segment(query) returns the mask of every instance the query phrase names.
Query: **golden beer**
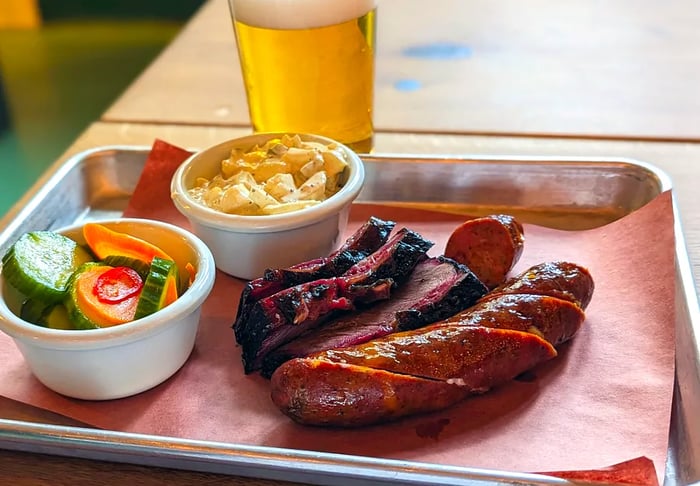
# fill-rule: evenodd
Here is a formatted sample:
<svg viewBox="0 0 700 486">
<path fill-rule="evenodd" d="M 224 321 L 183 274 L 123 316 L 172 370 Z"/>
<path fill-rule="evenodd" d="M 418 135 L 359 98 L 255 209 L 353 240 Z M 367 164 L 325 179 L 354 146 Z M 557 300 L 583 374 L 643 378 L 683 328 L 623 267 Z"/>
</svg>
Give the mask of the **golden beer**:
<svg viewBox="0 0 700 486">
<path fill-rule="evenodd" d="M 337 140 L 361 152 L 367 152 L 372 148 L 373 132 L 372 112 L 373 101 L 375 34 L 375 0 L 231 0 L 234 25 L 252 125 L 255 131 L 279 131 L 320 134 Z"/>
</svg>

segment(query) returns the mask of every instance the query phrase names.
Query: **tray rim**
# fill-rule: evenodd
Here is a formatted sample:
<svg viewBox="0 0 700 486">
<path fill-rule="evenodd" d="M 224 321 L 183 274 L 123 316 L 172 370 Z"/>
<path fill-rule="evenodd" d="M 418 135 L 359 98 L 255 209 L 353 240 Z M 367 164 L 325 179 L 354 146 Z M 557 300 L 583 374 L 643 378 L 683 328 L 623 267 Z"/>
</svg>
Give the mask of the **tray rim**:
<svg viewBox="0 0 700 486">
<path fill-rule="evenodd" d="M 437 479 L 442 484 L 491 484 L 501 482 L 512 484 L 571 484 L 567 481 L 545 475 L 407 461 L 341 454 L 178 438 L 9 419 L 0 417 L 0 448 L 21 451 L 173 468 L 288 481 L 310 481 L 342 477 L 342 484 L 362 484 L 367 480 L 393 483 L 399 481 L 403 484 L 434 484 Z M 692 336 L 700 337 L 700 306 L 673 186 L 670 176 L 653 164 L 628 157 L 574 156 L 432 154 L 377 153 L 359 156 L 375 161 L 449 162 L 570 164 L 623 164 L 641 168 L 655 178 L 660 193 L 672 190 L 677 278 L 681 284 Z M 47 191 L 84 160 L 103 152 L 148 152 L 152 147 L 144 145 L 103 145 L 83 150 L 52 164 L 0 221 L 0 233 L 8 233 L 36 208 Z M 183 460 L 188 460 L 188 467 L 184 467 Z M 70 454 L 63 452 L 69 446 Z"/>
</svg>

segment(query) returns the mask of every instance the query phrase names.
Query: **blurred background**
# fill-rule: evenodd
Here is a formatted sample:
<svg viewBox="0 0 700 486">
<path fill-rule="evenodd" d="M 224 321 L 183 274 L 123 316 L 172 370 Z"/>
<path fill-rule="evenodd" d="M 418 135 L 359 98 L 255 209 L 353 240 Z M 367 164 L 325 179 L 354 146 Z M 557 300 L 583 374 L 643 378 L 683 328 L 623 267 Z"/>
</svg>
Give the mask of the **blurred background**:
<svg viewBox="0 0 700 486">
<path fill-rule="evenodd" d="M 0 218 L 28 190 L 36 179 L 53 163 L 90 123 L 96 120 L 122 92 L 166 46 L 205 0 L 29 0 L 0 0 Z"/>
</svg>

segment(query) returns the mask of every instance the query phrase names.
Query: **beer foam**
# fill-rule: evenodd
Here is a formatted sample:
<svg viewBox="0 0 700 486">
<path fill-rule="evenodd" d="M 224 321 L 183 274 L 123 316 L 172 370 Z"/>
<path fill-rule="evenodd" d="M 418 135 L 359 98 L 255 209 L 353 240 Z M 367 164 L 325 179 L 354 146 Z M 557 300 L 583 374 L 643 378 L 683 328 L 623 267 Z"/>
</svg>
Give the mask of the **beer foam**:
<svg viewBox="0 0 700 486">
<path fill-rule="evenodd" d="M 236 20 L 252 26 L 279 29 L 304 29 L 321 27 L 333 25 L 360 17 L 375 8 L 377 0 L 237 0 L 230 0 Z"/>
</svg>

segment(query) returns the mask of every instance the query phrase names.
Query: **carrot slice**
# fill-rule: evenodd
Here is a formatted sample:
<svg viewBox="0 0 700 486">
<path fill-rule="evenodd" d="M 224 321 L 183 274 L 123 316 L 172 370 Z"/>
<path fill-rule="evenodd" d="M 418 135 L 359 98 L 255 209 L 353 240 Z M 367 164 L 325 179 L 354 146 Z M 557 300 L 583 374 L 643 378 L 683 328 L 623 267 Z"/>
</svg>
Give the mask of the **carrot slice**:
<svg viewBox="0 0 700 486">
<path fill-rule="evenodd" d="M 168 254 L 158 247 L 142 239 L 123 233 L 112 230 L 103 225 L 96 223 L 86 223 L 83 227 L 83 234 L 87 244 L 93 252 L 100 260 L 112 255 L 119 255 L 142 260 L 150 263 L 155 256 L 168 260 L 173 260 Z"/>
<path fill-rule="evenodd" d="M 173 276 L 169 276 L 166 283 L 165 295 L 164 302 L 164 307 L 172 303 L 178 299 L 178 295 L 179 291 L 177 278 Z"/>
<path fill-rule="evenodd" d="M 191 286 L 196 276 L 196 270 L 194 266 L 189 262 L 187 262 L 185 266 L 187 273 L 188 271 L 189 278 L 188 283 L 188 287 Z"/>
<path fill-rule="evenodd" d="M 117 303 L 107 303 L 101 302 L 98 296 L 93 291 L 98 280 L 104 273 L 110 271 L 113 267 L 103 266 L 97 266 L 97 267 L 89 269 L 80 274 L 75 282 L 76 288 L 75 296 L 77 305 L 89 320 L 102 327 L 106 327 L 133 321 L 138 300 L 140 293 L 135 294 Z"/>
</svg>

